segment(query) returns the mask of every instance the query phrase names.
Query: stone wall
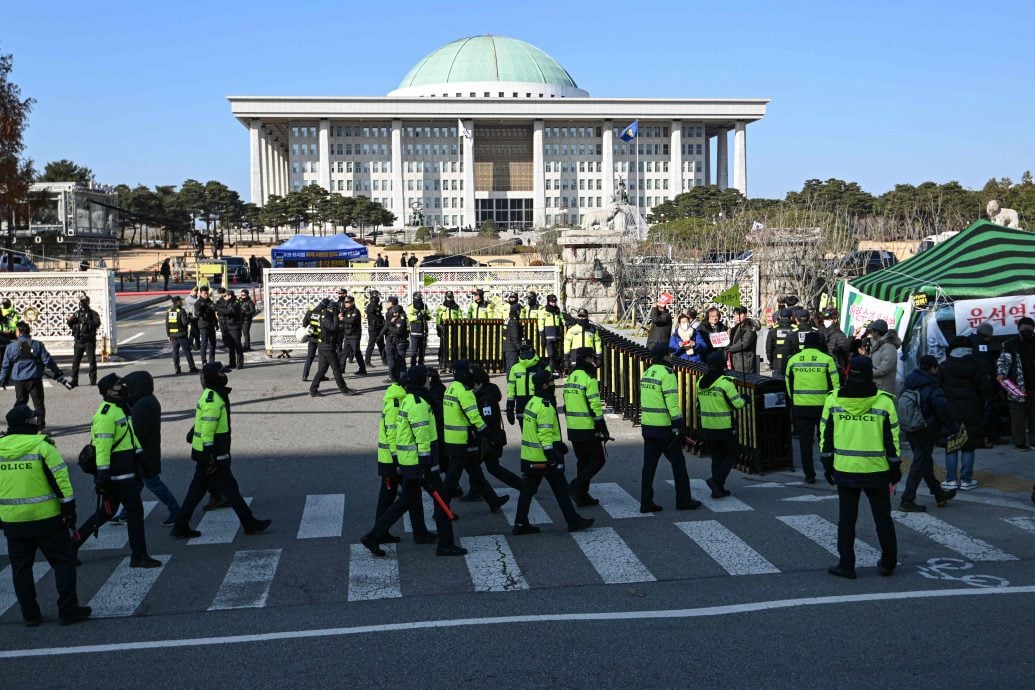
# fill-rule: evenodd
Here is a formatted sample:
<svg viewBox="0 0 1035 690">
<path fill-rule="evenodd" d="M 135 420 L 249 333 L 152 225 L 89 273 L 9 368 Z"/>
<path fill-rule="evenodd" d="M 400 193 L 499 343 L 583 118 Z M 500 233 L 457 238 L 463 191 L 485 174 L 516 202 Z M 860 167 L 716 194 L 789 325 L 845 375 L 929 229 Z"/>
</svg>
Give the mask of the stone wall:
<svg viewBox="0 0 1035 690">
<path fill-rule="evenodd" d="M 618 267 L 622 254 L 622 246 L 630 242 L 623 234 L 573 228 L 564 231 L 558 239 L 563 265 L 563 298 L 565 311 L 574 312 L 581 308 L 587 309 L 592 320 L 602 320 L 615 318 L 618 306 Z M 598 258 L 604 269 L 603 279 L 597 280 L 594 275 L 594 263 Z"/>
</svg>

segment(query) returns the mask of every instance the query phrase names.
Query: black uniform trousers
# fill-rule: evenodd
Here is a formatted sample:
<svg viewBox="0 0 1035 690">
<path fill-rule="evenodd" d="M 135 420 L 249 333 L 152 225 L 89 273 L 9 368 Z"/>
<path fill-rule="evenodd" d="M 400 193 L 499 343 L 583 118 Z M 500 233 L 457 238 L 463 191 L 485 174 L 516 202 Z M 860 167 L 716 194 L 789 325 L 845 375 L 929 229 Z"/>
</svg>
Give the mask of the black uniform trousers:
<svg viewBox="0 0 1035 690">
<path fill-rule="evenodd" d="M 319 385 L 329 368 L 332 371 L 334 379 L 340 392 L 344 394 L 349 390 L 343 378 L 341 367 L 336 350 L 333 345 L 329 344 L 320 344 L 318 348 L 318 356 L 319 360 L 316 373 L 310 385 L 310 392 L 314 393 L 319 390 Z"/>
<path fill-rule="evenodd" d="M 51 520 L 41 521 L 38 529 L 31 529 L 26 526 L 13 526 L 7 529 L 7 543 L 12 572 L 14 589 L 24 620 L 38 619 L 41 614 L 37 599 L 33 567 L 37 550 L 41 552 L 54 571 L 58 595 L 59 617 L 71 616 L 79 605 L 76 589 L 76 573 L 74 544 L 60 516 Z"/>
<path fill-rule="evenodd" d="M 813 450 L 817 436 L 819 418 L 800 416 L 793 416 L 794 430 L 798 436 L 801 467 L 806 477 L 816 477 Z"/>
<path fill-rule="evenodd" d="M 380 481 L 380 487 L 377 502 L 375 517 L 375 523 L 380 520 L 393 503 L 397 500 L 399 489 L 403 480 L 402 476 L 388 477 L 381 476 Z M 423 505 L 421 501 L 417 501 L 409 506 L 408 510 L 413 536 L 423 535 L 428 532 L 424 515 Z"/>
<path fill-rule="evenodd" d="M 422 483 L 420 479 L 413 477 L 402 477 L 399 496 L 384 512 L 376 522 L 370 533 L 378 540 L 382 540 L 401 517 L 415 507 L 419 510 L 423 510 L 421 497 Z M 451 521 L 447 517 L 436 501 L 434 507 L 434 519 L 438 535 L 438 548 L 454 546 L 454 535 Z M 442 500 L 448 500 L 445 494 Z M 414 534 L 418 534 L 414 525 Z M 414 514 L 411 512 L 411 522 Z"/>
<path fill-rule="evenodd" d="M 571 499 L 568 485 L 562 468 L 553 468 L 547 467 L 542 470 L 526 470 L 523 474 L 523 479 L 521 491 L 518 501 L 515 521 L 515 525 L 528 525 L 528 514 L 532 498 L 535 496 L 543 479 L 546 479 L 555 497 L 567 524 L 572 525 L 579 521 L 580 517 L 576 511 Z"/>
<path fill-rule="evenodd" d="M 606 460 L 603 446 L 603 442 L 597 440 L 587 441 L 576 441 L 572 440 L 571 444 L 577 461 L 577 468 L 576 477 L 570 482 L 569 487 L 572 494 L 579 498 L 588 498 L 591 480 L 603 467 Z"/>
<path fill-rule="evenodd" d="M 202 366 L 210 361 L 215 361 L 216 357 L 216 338 L 215 327 L 212 325 L 203 325 L 199 324 L 200 352 Z"/>
<path fill-rule="evenodd" d="M 718 439 L 707 439 L 709 453 L 711 457 L 711 478 L 718 486 L 723 487 L 740 454 L 739 444 L 736 435 L 730 433 L 729 437 Z"/>
<path fill-rule="evenodd" d="M 385 339 L 381 332 L 383 325 L 378 325 L 368 321 L 368 337 L 365 355 L 366 364 L 371 364 L 375 345 L 379 353 L 383 364 L 387 362 Z"/>
<path fill-rule="evenodd" d="M 224 331 L 224 342 L 229 352 L 229 367 L 244 367 L 244 356 L 241 327 L 236 325 L 229 325 Z"/>
<path fill-rule="evenodd" d="M 101 508 L 83 523 L 79 529 L 80 546 L 83 543 L 118 512 L 120 506 L 124 507 L 127 518 L 127 528 L 131 552 L 134 557 L 148 556 L 144 523 L 144 510 L 141 497 L 142 485 L 139 479 L 111 481 L 103 491 Z"/>
<path fill-rule="evenodd" d="M 482 452 L 482 458 L 487 472 L 511 488 L 520 491 L 522 486 L 522 479 L 516 474 L 504 467 L 501 463 L 502 449 L 498 451 L 488 451 Z"/>
<path fill-rule="evenodd" d="M 40 423 L 40 427 L 45 426 L 45 399 L 42 378 L 19 381 L 14 381 L 15 393 L 15 403 L 21 405 L 27 404 L 31 398 L 33 408 Z"/>
<path fill-rule="evenodd" d="M 229 333 L 227 327 L 221 320 L 219 325 L 220 333 L 220 337 L 222 344 L 225 349 L 230 349 L 229 340 Z"/>
<path fill-rule="evenodd" d="M 366 368 L 363 357 L 363 353 L 360 347 L 360 336 L 347 336 L 343 338 L 340 356 L 340 364 L 343 371 L 346 367 L 347 360 L 351 357 L 355 359 L 358 373 L 362 375 L 366 375 Z"/>
<path fill-rule="evenodd" d="M 554 372 L 559 372 L 563 371 L 562 366 L 562 359 L 563 349 L 559 341 L 544 340 L 544 344 L 547 354 L 548 362 Z"/>
<path fill-rule="evenodd" d="M 415 335 L 411 334 L 409 341 L 410 367 L 420 364 L 424 364 L 426 345 L 426 335 Z"/>
<path fill-rule="evenodd" d="M 80 366 L 85 354 L 88 358 L 88 366 L 89 380 L 91 385 L 96 385 L 97 377 L 96 342 L 95 336 L 88 339 L 75 339 L 74 344 L 74 350 L 71 374 L 71 381 L 73 385 L 78 385 L 78 381 Z"/>
<path fill-rule="evenodd" d="M 316 357 L 319 343 L 314 339 L 310 339 L 307 344 L 307 353 L 303 368 L 303 381 L 308 379 L 312 364 Z"/>
<path fill-rule="evenodd" d="M 192 347 L 195 349 L 200 349 L 200 331 L 197 318 L 190 318 L 188 324 L 188 338 Z"/>
<path fill-rule="evenodd" d="M 387 366 L 390 371 L 397 366 L 406 368 L 406 355 L 407 345 L 406 341 L 397 342 L 390 340 L 386 343 L 387 351 Z"/>
<path fill-rule="evenodd" d="M 462 474 L 465 470 L 468 475 L 472 490 L 478 492 L 492 510 L 499 504 L 500 498 L 486 478 L 482 470 L 480 460 L 480 453 L 478 448 L 468 448 L 466 453 L 458 454 L 447 445 L 446 450 L 446 461 L 445 496 L 452 496 L 459 486 Z"/>
<path fill-rule="evenodd" d="M 243 317 L 241 335 L 242 333 L 242 346 L 245 351 L 250 351 L 251 347 L 251 336 L 250 332 L 252 324 L 253 317 Z"/>
<path fill-rule="evenodd" d="M 174 530 L 181 532 L 189 528 L 190 520 L 194 511 L 206 494 L 210 492 L 214 495 L 219 495 L 226 499 L 243 525 L 254 521 L 254 515 L 242 496 L 237 482 L 232 473 L 229 461 L 220 461 L 215 463 L 216 470 L 210 474 L 205 474 L 205 468 L 212 466 L 196 462 L 195 471 L 180 511 L 177 515 Z"/>
<path fill-rule="evenodd" d="M 870 505 L 882 554 L 881 561 L 886 567 L 893 568 L 897 563 L 897 543 L 895 529 L 891 513 L 890 493 L 887 485 L 861 488 L 838 485 L 839 511 L 837 546 L 840 559 L 839 565 L 844 570 L 855 570 L 855 536 L 859 505 L 861 494 L 865 492 Z"/>
<path fill-rule="evenodd" d="M 174 365 L 174 370 L 177 374 L 181 372 L 180 357 L 181 349 L 188 364 L 189 370 L 196 370 L 196 367 L 191 350 L 189 339 L 183 336 L 171 337 L 172 357 Z"/>
<path fill-rule="evenodd" d="M 685 458 L 682 452 L 679 438 L 674 436 L 669 438 L 658 438 L 648 437 L 644 438 L 643 466 L 641 474 L 641 509 L 654 504 L 654 495 L 653 484 L 659 460 L 662 455 L 670 462 L 675 483 L 676 497 L 677 504 L 688 503 L 692 498 Z"/>
</svg>

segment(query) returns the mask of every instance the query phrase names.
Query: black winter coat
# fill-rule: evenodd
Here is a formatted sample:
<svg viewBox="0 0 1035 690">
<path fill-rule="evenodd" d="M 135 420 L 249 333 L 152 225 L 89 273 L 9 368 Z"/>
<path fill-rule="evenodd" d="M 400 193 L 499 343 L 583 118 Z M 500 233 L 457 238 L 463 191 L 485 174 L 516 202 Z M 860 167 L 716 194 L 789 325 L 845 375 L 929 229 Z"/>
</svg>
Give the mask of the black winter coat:
<svg viewBox="0 0 1035 690">
<path fill-rule="evenodd" d="M 659 343 L 668 344 L 671 336 L 673 320 L 671 311 L 667 309 L 663 311 L 658 309 L 656 306 L 651 309 L 648 319 L 650 326 L 646 341 L 646 346 L 649 350 L 655 345 Z"/>
<path fill-rule="evenodd" d="M 142 471 L 145 477 L 149 478 L 159 475 L 161 471 L 161 406 L 154 394 L 154 382 L 151 374 L 143 369 L 128 374 L 121 380 L 127 390 L 127 401 L 130 405 L 134 432 L 142 448 L 142 452 L 139 457 Z"/>
<path fill-rule="evenodd" d="M 938 378 L 926 371 L 914 370 L 905 379 L 903 390 L 917 389 L 919 393 L 921 411 L 927 422 L 927 428 L 919 432 L 912 432 L 908 434 L 908 440 L 912 443 L 928 443 L 933 444 L 945 438 L 955 424 L 947 399 Z"/>
<path fill-rule="evenodd" d="M 826 338 L 827 353 L 833 357 L 838 368 L 841 372 L 845 371 L 853 353 L 851 351 L 851 341 L 845 334 L 837 323 L 834 323 L 829 326 L 818 330 Z"/>
<path fill-rule="evenodd" d="M 503 352 L 518 352 L 523 338 L 523 331 L 521 322 L 519 316 L 520 311 L 511 309 L 511 314 L 505 324 L 503 338 L 503 344 L 502 348 Z"/>
<path fill-rule="evenodd" d="M 487 438 L 489 443 L 482 447 L 486 458 L 500 458 L 507 439 L 503 426 L 500 403 L 502 399 L 502 393 L 496 384 L 490 382 L 482 385 L 476 393 L 476 400 L 481 414 L 487 426 Z"/>
<path fill-rule="evenodd" d="M 212 302 L 210 298 L 201 298 L 199 297 L 195 303 L 194 310 L 194 316 L 197 318 L 199 327 L 204 328 L 212 327 L 216 325 L 216 313 Z"/>
<path fill-rule="evenodd" d="M 753 374 L 758 374 L 757 341 L 757 334 L 754 322 L 746 318 L 742 323 L 733 326 L 730 331 L 730 344 L 727 350 L 730 355 L 732 369 L 738 373 Z"/>
<path fill-rule="evenodd" d="M 341 317 L 339 324 L 343 337 L 348 338 L 360 338 L 362 330 L 362 316 L 357 308 L 353 305 L 352 307 L 342 309 L 340 313 Z"/>
<path fill-rule="evenodd" d="M 960 353 L 960 348 L 953 351 L 940 368 L 943 388 L 954 422 L 957 426 L 961 423 L 966 427 L 968 439 L 965 449 L 972 450 L 983 448 L 986 431 L 984 427 L 984 408 L 991 399 L 993 392 L 991 380 L 978 359 L 968 349 L 966 356 L 952 356 L 953 353 Z M 956 427 L 949 433 L 955 433 Z"/>
</svg>

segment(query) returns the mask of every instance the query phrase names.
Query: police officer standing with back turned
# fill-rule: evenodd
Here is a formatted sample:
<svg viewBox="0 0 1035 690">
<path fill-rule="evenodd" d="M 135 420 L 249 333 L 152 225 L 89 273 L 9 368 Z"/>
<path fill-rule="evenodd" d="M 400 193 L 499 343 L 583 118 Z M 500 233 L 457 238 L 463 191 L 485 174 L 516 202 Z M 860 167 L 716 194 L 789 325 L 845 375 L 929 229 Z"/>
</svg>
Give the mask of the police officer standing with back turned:
<svg viewBox="0 0 1035 690">
<path fill-rule="evenodd" d="M 67 322 L 74 340 L 74 351 L 70 385 L 74 389 L 78 384 L 79 370 L 84 354 L 88 357 L 89 379 L 91 385 L 96 385 L 97 375 L 96 344 L 97 332 L 101 324 L 99 314 L 90 307 L 90 301 L 88 296 L 83 296 L 79 303 L 79 309 L 68 317 Z"/>
<path fill-rule="evenodd" d="M 199 289 L 199 295 L 194 307 L 194 314 L 197 321 L 202 365 L 215 358 L 216 345 L 215 334 L 215 329 L 217 318 L 213 303 L 209 297 L 209 288 L 206 284 Z"/>
<path fill-rule="evenodd" d="M 746 402 L 737 390 L 732 379 L 724 375 L 726 358 L 722 351 L 712 351 L 706 358 L 708 372 L 697 380 L 696 397 L 700 415 L 702 432 L 711 456 L 711 476 L 705 481 L 711 491 L 712 498 L 723 498 L 731 495 L 725 486 L 726 480 L 740 454 L 738 439 L 733 416 L 735 411 L 745 408 Z"/>
<path fill-rule="evenodd" d="M 355 305 L 355 301 L 353 295 L 347 295 L 343 297 L 339 315 L 339 325 L 341 332 L 342 345 L 340 357 L 341 370 L 345 369 L 346 362 L 350 357 L 355 359 L 358 375 L 365 377 L 367 373 L 363 353 L 360 347 L 363 317 Z"/>
<path fill-rule="evenodd" d="M 777 315 L 777 321 L 767 334 L 766 349 L 767 360 L 774 377 L 783 377 L 786 363 L 788 345 L 795 336 L 791 321 L 792 313 L 790 309 L 785 307 L 780 309 Z"/>
<path fill-rule="evenodd" d="M 172 356 L 175 374 L 181 374 L 180 359 L 180 351 L 182 350 L 189 367 L 189 372 L 193 373 L 198 371 L 192 355 L 189 339 L 189 320 L 186 312 L 182 306 L 183 300 L 179 295 L 172 297 L 172 306 L 168 311 L 166 317 L 166 332 L 172 347 Z"/>
<path fill-rule="evenodd" d="M 321 301 L 318 311 L 314 315 L 318 322 L 318 331 L 315 336 L 318 343 L 317 349 L 318 365 L 317 370 L 309 389 L 310 397 L 317 397 L 322 395 L 319 391 L 319 386 L 329 367 L 333 375 L 334 379 L 340 392 L 346 396 L 355 395 L 355 391 L 349 389 L 342 376 L 342 371 L 336 347 L 338 329 L 337 308 L 326 298 Z"/>
<path fill-rule="evenodd" d="M 800 460 L 806 483 L 811 484 L 816 482 L 813 454 L 813 449 L 822 410 L 828 394 L 837 391 L 840 385 L 840 377 L 835 360 L 820 349 L 822 343 L 817 332 L 806 332 L 802 350 L 786 361 L 785 380 L 787 393 L 791 400 L 792 417 L 799 444 Z"/>
<path fill-rule="evenodd" d="M 589 494 L 590 481 L 603 467 L 606 460 L 604 445 L 610 437 L 604 418 L 597 379 L 597 355 L 591 348 L 579 348 L 573 354 L 574 369 L 565 381 L 563 395 L 568 438 L 572 445 L 577 461 L 577 474 L 570 484 L 570 490 L 577 507 L 596 506 L 600 502 Z"/>
<path fill-rule="evenodd" d="M 80 606 L 76 590 L 76 574 L 74 546 L 68 532 L 76 525 L 76 505 L 67 467 L 50 439 L 40 433 L 32 410 L 27 405 L 16 405 L 6 416 L 8 429 L 0 440 L 0 519 L 6 535 L 14 588 L 25 625 L 32 628 L 41 624 L 42 616 L 37 600 L 33 568 L 36 551 L 40 550 L 54 571 L 58 595 L 59 623 L 66 625 L 86 620 L 92 612 L 89 607 Z"/>
</svg>

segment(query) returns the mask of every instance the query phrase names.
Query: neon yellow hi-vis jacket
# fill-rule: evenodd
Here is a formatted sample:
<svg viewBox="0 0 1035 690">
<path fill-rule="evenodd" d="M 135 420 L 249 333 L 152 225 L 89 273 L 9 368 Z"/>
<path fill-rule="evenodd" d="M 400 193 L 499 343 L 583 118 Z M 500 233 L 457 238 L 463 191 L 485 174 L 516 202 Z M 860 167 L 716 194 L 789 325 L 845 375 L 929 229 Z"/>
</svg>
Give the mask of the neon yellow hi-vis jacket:
<svg viewBox="0 0 1035 690">
<path fill-rule="evenodd" d="M 379 465 L 379 470 L 391 469 L 396 462 L 397 448 L 397 420 L 399 408 L 406 393 L 405 389 L 397 383 L 392 383 L 384 393 L 381 417 L 378 433 L 378 447 L 377 458 Z"/>
<path fill-rule="evenodd" d="M 547 403 L 541 398 L 533 395 L 525 409 L 522 427 L 521 460 L 528 463 L 545 463 L 547 458 L 546 452 L 551 450 L 554 443 L 561 440 L 560 426 L 555 406 Z"/>
<path fill-rule="evenodd" d="M 444 393 L 443 410 L 444 442 L 447 446 L 462 446 L 466 448 L 469 443 L 469 429 L 473 428 L 480 432 L 484 431 L 487 427 L 479 411 L 475 393 L 458 381 L 453 381 Z"/>
<path fill-rule="evenodd" d="M 424 400 L 413 394 L 408 393 L 403 397 L 397 418 L 396 437 L 398 462 L 406 476 L 412 476 L 420 465 L 429 465 L 433 460 L 433 449 L 438 439 L 436 423 L 431 406 Z"/>
<path fill-rule="evenodd" d="M 73 501 L 74 495 L 67 468 L 60 455 L 48 437 L 35 434 L 12 434 L 0 438 L 0 522 L 11 524 L 31 522 L 49 519 L 61 514 L 61 504 Z"/>
<path fill-rule="evenodd" d="M 132 421 L 118 405 L 105 401 L 100 406 L 92 419 L 91 428 L 91 441 L 96 453 L 96 464 L 98 472 L 109 473 L 111 481 L 123 481 L 134 480 L 136 476 L 136 456 L 142 451 L 133 429 Z"/>
<path fill-rule="evenodd" d="M 225 401 L 215 390 L 206 388 L 202 393 L 197 404 L 192 442 L 192 455 L 196 461 L 203 459 L 202 455 L 209 454 L 217 461 L 225 461 L 230 459 L 230 439 L 229 410 Z"/>
</svg>

